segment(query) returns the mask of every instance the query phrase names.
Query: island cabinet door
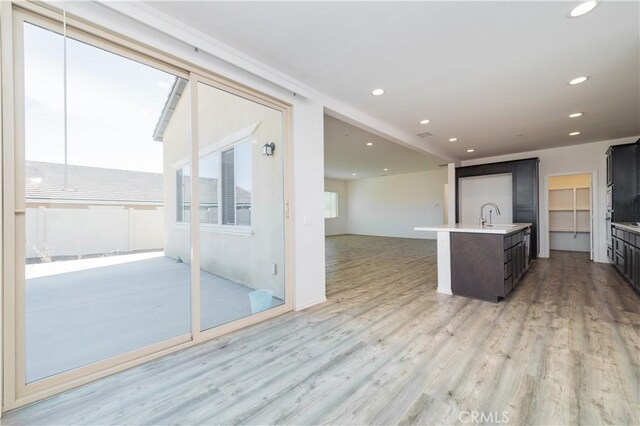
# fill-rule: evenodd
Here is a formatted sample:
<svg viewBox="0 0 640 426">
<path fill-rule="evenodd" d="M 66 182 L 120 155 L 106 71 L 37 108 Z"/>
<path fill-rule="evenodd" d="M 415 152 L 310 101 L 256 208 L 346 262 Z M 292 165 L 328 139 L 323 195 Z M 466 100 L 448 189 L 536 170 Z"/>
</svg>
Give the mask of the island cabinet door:
<svg viewBox="0 0 640 426">
<path fill-rule="evenodd" d="M 628 280 L 635 288 L 636 282 L 638 278 L 636 273 L 637 267 L 636 263 L 638 258 L 637 254 L 638 250 L 636 247 L 630 244 L 627 244 L 626 265 L 626 276 Z"/>
<path fill-rule="evenodd" d="M 524 274 L 525 270 L 525 247 L 523 242 L 518 243 L 518 280 L 520 280 Z"/>
<path fill-rule="evenodd" d="M 505 297 L 510 292 L 513 287 L 514 280 L 512 275 L 513 271 L 513 249 L 510 247 L 511 237 L 505 237 L 504 242 L 504 265 L 504 290 L 500 297 Z"/>
<path fill-rule="evenodd" d="M 513 254 L 512 259 L 513 265 L 513 274 L 514 284 L 516 284 L 520 277 L 520 249 L 519 251 L 520 244 L 516 244 L 512 249 Z"/>
<path fill-rule="evenodd" d="M 495 302 L 504 294 L 505 269 L 503 239 L 503 235 L 493 234 L 467 233 L 451 232 L 450 237 L 451 269 L 451 286 L 453 294 Z"/>
<path fill-rule="evenodd" d="M 632 283 L 636 290 L 640 291 L 640 247 L 636 247 L 634 251 L 634 277 L 635 277 Z M 640 243 L 640 240 L 636 240 L 639 241 Z"/>
</svg>

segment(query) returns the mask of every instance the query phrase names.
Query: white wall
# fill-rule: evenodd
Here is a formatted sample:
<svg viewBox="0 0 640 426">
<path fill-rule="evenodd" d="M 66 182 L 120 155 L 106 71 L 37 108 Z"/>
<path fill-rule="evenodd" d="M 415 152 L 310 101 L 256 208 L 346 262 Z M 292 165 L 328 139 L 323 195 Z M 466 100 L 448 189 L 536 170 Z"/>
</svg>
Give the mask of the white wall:
<svg viewBox="0 0 640 426">
<path fill-rule="evenodd" d="M 26 208 L 26 258 L 65 256 L 77 256 L 118 253 L 163 248 L 164 238 L 163 213 L 162 209 L 154 210 L 147 209 L 143 210 L 127 209 L 123 207 L 103 208 L 39 208 Z"/>
<path fill-rule="evenodd" d="M 605 229 L 606 205 L 606 159 L 605 152 L 610 145 L 614 145 L 635 142 L 639 136 L 564 147 L 499 156 L 463 161 L 462 166 L 490 163 L 536 157 L 540 158 L 539 174 L 540 206 L 539 210 L 540 222 L 539 230 L 540 257 L 549 257 L 548 216 L 547 217 L 548 207 L 546 183 L 548 175 L 589 173 L 595 171 L 598 176 L 593 183 L 594 189 L 595 218 L 594 223 L 594 260 L 600 262 L 608 262 L 606 251 L 607 247 Z"/>
<path fill-rule="evenodd" d="M 329 179 L 325 179 L 324 182 L 325 186 L 324 187 L 325 192 L 336 192 L 338 195 L 338 218 L 325 218 L 325 236 L 336 235 L 342 235 L 347 233 L 348 200 L 347 189 L 347 181 Z"/>
<path fill-rule="evenodd" d="M 415 226 L 438 225 L 444 223 L 444 185 L 447 181 L 447 169 L 429 171 L 349 181 L 347 185 L 348 205 L 348 213 L 347 230 L 349 234 L 435 239 L 435 233 L 414 231 Z"/>
<path fill-rule="evenodd" d="M 294 309 L 299 310 L 326 301 L 325 286 L 325 247 L 324 224 L 324 109 L 321 103 L 309 99 L 298 99 L 294 105 L 293 137 L 294 141 L 293 163 L 294 201 L 295 236 L 294 269 Z"/>
<path fill-rule="evenodd" d="M 558 250 L 567 251 L 584 252 L 589 253 L 591 250 L 591 242 L 589 233 L 578 233 L 574 234 L 569 232 L 549 232 L 549 242 L 550 250 Z"/>
<path fill-rule="evenodd" d="M 480 207 L 486 202 L 492 202 L 496 204 L 500 210 L 501 213 L 499 217 L 494 207 L 489 206 L 484 209 L 484 218 L 489 222 L 490 210 L 494 210 L 491 216 L 492 223 L 512 223 L 513 212 L 512 205 L 513 194 L 512 177 L 511 173 L 502 174 L 461 178 L 459 182 L 459 202 L 461 223 L 470 223 L 475 224 L 479 222 L 480 216 Z"/>
</svg>

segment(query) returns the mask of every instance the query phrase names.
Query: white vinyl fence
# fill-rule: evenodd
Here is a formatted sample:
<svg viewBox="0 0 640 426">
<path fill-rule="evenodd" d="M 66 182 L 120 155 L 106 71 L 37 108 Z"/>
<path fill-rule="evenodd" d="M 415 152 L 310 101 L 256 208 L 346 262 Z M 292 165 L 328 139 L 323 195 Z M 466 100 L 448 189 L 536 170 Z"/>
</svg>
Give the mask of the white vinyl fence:
<svg viewBox="0 0 640 426">
<path fill-rule="evenodd" d="M 26 258 L 40 258 L 46 261 L 50 257 L 65 256 L 81 257 L 87 255 L 106 255 L 141 250 L 162 249 L 164 245 L 164 222 L 162 209 L 150 210 L 139 210 L 131 208 L 115 207 L 76 209 L 50 208 L 39 207 L 26 209 Z"/>
</svg>

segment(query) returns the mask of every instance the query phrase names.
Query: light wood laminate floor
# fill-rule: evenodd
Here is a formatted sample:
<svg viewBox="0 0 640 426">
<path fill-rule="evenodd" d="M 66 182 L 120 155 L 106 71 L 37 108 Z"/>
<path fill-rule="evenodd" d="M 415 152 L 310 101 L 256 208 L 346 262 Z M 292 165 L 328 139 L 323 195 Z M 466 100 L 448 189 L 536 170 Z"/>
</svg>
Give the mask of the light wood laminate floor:
<svg viewBox="0 0 640 426">
<path fill-rule="evenodd" d="M 436 247 L 434 241 L 356 236 L 342 236 L 327 238 L 327 303 L 303 311 L 286 314 L 280 317 L 123 372 L 6 415 L 4 424 L 358 424 L 467 424 L 474 412 L 484 413 L 485 419 L 515 424 L 640 424 L 640 299 L 609 265 L 591 263 L 584 253 L 554 252 L 550 260 L 537 260 L 516 290 L 499 304 L 436 294 Z"/>
</svg>

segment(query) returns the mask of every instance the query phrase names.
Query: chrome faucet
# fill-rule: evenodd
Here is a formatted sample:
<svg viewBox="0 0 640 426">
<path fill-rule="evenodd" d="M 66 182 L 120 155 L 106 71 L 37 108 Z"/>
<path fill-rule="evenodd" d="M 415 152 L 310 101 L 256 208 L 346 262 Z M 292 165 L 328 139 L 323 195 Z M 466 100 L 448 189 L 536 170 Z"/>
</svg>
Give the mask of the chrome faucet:
<svg viewBox="0 0 640 426">
<path fill-rule="evenodd" d="M 480 213 L 479 222 L 481 227 L 485 226 L 487 221 L 484 219 L 484 215 L 483 211 L 486 206 L 492 206 L 495 208 L 497 216 L 501 215 L 500 209 L 499 208 L 495 203 L 491 202 L 487 202 L 482 205 L 480 209 Z M 489 224 L 486 226 L 493 226 L 492 221 L 491 213 L 492 211 L 490 209 Z"/>
</svg>

